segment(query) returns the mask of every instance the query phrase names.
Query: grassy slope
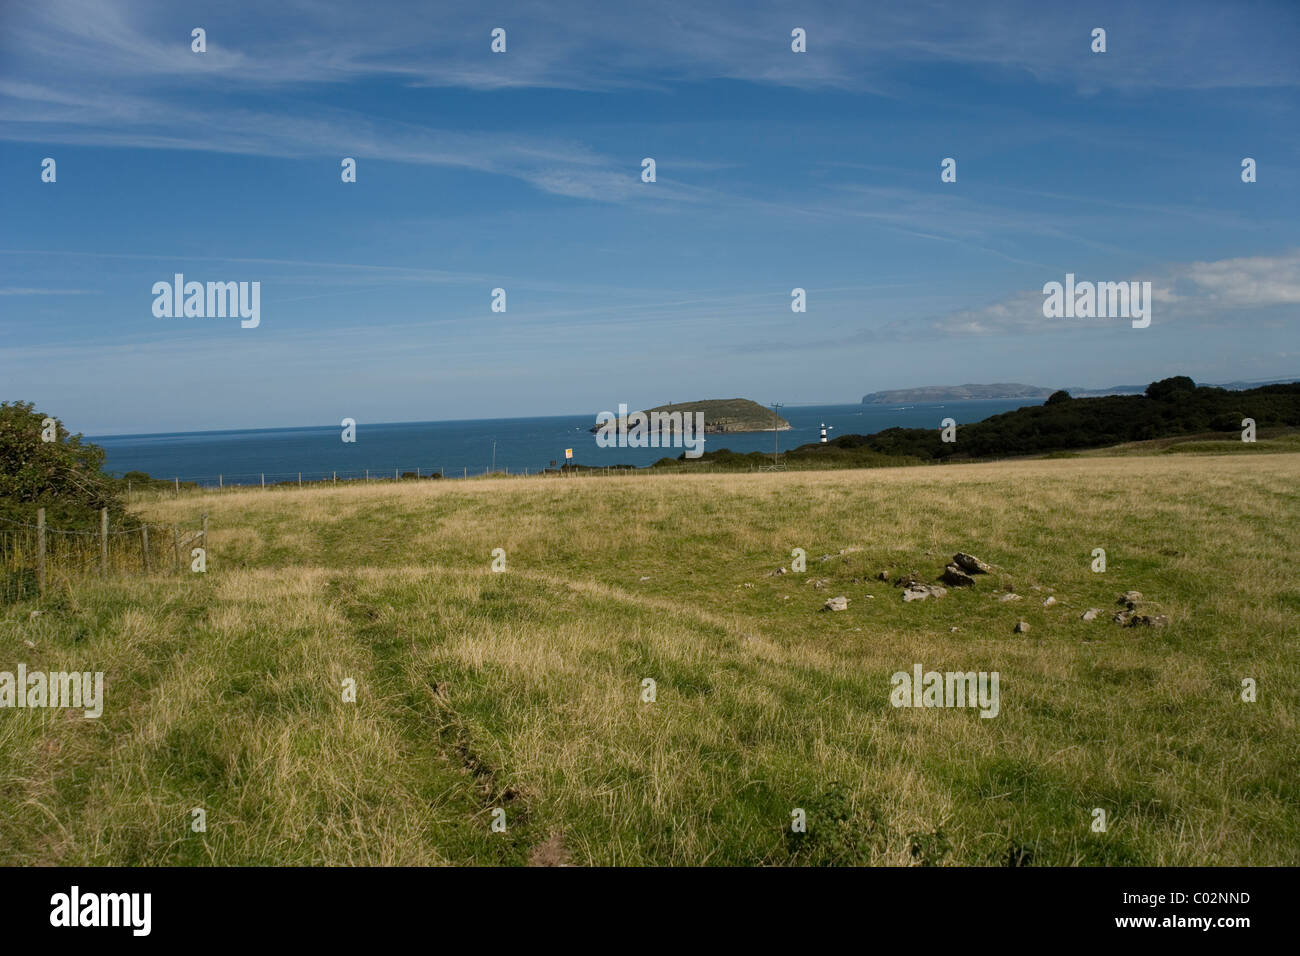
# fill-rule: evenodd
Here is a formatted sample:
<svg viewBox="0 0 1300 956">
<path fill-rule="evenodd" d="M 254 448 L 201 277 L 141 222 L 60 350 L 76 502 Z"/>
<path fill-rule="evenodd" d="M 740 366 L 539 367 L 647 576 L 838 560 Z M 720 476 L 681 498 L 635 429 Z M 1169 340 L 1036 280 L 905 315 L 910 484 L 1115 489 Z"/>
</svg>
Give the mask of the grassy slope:
<svg viewBox="0 0 1300 956">
<path fill-rule="evenodd" d="M 575 863 L 1005 863 L 1009 856 L 1042 864 L 1295 864 L 1299 859 L 1300 568 L 1288 558 L 1300 536 L 1300 455 L 1259 456 L 1110 458 L 811 473 L 508 480 L 239 491 L 159 500 L 145 510 L 162 523 L 211 516 L 214 552 L 208 573 L 89 583 L 47 600 L 35 621 L 28 605 L 0 610 L 0 667 L 104 669 L 109 685 L 103 719 L 50 711 L 0 711 L 0 863 L 522 863 L 553 835 Z M 888 705 L 889 675 L 918 663 L 935 670 L 999 670 L 1002 715 L 987 721 L 972 710 L 895 710 Z M 1004 570 L 972 591 L 909 606 L 873 575 L 884 567 L 936 575 L 956 549 L 973 551 Z M 1137 587 L 1173 619 L 1164 631 L 1123 630 L 1108 621 L 1117 594 Z M 809 552 L 808 574 L 767 577 L 797 546 Z M 811 833 L 797 844 L 787 835 L 792 808 L 808 810 Z M 349 675 L 359 683 L 359 703 L 342 704 L 338 688 Z M 850 596 L 848 613 L 818 613 L 825 597 Z M 506 808 L 508 831 L 489 833 L 490 808 Z M 1240 680 L 1259 681 L 1259 703 L 1240 702 Z M 1026 600 L 1001 605 L 993 589 L 1010 583 Z M 189 831 L 191 807 L 207 809 L 207 833 Z M 1092 808 L 1108 810 L 1109 832 L 1091 833 Z M 1093 547 L 1108 550 L 1107 573 L 1089 571 Z M 643 677 L 658 682 L 657 703 L 639 702 Z M 494 547 L 507 549 L 507 573 L 489 571 Z M 1078 620 L 1088 606 L 1107 609 L 1097 622 Z"/>
<path fill-rule="evenodd" d="M 1250 455 L 1300 452 L 1300 429 L 1262 429 L 1255 443 L 1248 443 L 1216 433 L 1174 437 L 1127 443 L 1101 448 L 1064 453 L 1071 456 L 1088 457 L 1123 456 L 1161 454 L 1224 455 Z"/>
</svg>

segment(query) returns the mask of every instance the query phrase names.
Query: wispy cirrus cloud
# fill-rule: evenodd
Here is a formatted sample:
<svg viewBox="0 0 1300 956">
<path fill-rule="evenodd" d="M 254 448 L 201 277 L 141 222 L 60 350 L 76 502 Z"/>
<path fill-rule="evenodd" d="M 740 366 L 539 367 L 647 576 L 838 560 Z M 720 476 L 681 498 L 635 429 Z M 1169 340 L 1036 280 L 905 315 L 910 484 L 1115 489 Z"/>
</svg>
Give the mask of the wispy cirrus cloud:
<svg viewBox="0 0 1300 956">
<path fill-rule="evenodd" d="M 96 294 L 93 290 L 69 289 L 30 288 L 16 287 L 0 287 L 0 296 L 53 296 L 76 295 L 91 295 Z"/>
<path fill-rule="evenodd" d="M 1287 3 L 1269 7 L 1269 16 L 1228 15 L 1206 1 L 1133 7 L 1119 2 L 1094 5 L 1088 21 L 1023 0 L 992 6 L 947 2 L 850 6 L 811 2 L 794 10 L 777 2 L 701 4 L 677 0 L 651 6 L 570 2 L 507 5 L 488 16 L 474 8 L 430 10 L 414 2 L 379 0 L 362 5 L 302 1 L 280 10 L 241 0 L 198 10 L 156 0 L 51 0 L 5 10 L 0 50 L 10 78 L 0 82 L 0 139 L 281 156 L 344 154 L 471 169 L 517 179 L 557 196 L 608 201 L 690 199 L 685 187 L 637 191 L 624 166 L 572 137 L 473 133 L 350 112 L 329 104 L 329 92 L 362 82 L 388 81 L 412 88 L 618 90 L 727 79 L 765 85 L 902 95 L 906 70 L 932 63 L 993 70 L 1083 89 L 1289 87 L 1300 85 L 1300 11 Z M 1087 32 L 1098 17 L 1108 24 L 1112 52 L 1103 60 L 1087 54 Z M 489 51 L 489 30 L 498 24 L 508 29 L 508 54 L 500 57 Z M 792 26 L 808 30 L 809 53 L 794 57 L 788 47 Z M 190 52 L 190 29 L 207 29 L 207 53 Z M 1217 32 L 1202 28 L 1207 18 L 1221 21 Z M 317 99 L 304 113 L 304 93 Z"/>
<path fill-rule="evenodd" d="M 313 117 L 287 117 L 272 112 L 218 108 L 205 111 L 196 123 L 193 111 L 163 104 L 150 107 L 142 103 L 116 102 L 111 109 L 100 111 L 100 98 L 92 96 L 84 106 L 68 106 L 74 115 L 49 126 L 43 119 L 39 138 L 46 143 L 192 151 L 289 158 L 345 155 L 363 159 L 465 169 L 522 180 L 545 192 L 567 197 L 620 202 L 635 197 L 657 202 L 691 198 L 692 188 L 667 182 L 655 191 L 637 190 L 639 179 L 627 160 L 603 155 L 577 140 L 516 134 L 457 131 L 397 122 L 378 123 L 360 113 L 325 108 Z M 26 139 L 36 134 L 25 130 L 21 111 L 11 103 L 16 92 L 56 104 L 66 101 L 60 93 L 0 82 L 0 116 L 10 123 L 0 129 L 0 139 Z"/>
<path fill-rule="evenodd" d="M 1085 16 L 1029 0 L 977 5 L 953 0 L 845 5 L 818 1 L 792 7 L 776 0 L 728 0 L 707 4 L 675 0 L 645 6 L 573 0 L 504 4 L 487 13 L 472 7 L 431 9 L 413 0 L 376 0 L 362 5 L 301 0 L 282 9 L 242 0 L 196 10 L 161 0 L 51 0 L 7 13 L 5 48 L 48 66 L 51 73 L 192 81 L 214 76 L 245 87 L 344 82 L 363 77 L 391 77 L 416 85 L 488 89 L 517 86 L 605 89 L 727 78 L 770 84 L 858 89 L 893 86 L 892 70 L 900 63 L 956 63 L 1018 71 L 1041 80 L 1089 87 L 1186 88 L 1300 85 L 1300 65 L 1294 56 L 1300 12 L 1284 0 L 1238 11 L 1208 0 L 1171 0 L 1137 6 L 1118 0 L 1091 3 Z M 1098 24 L 1107 27 L 1113 56 L 1103 62 L 1088 56 L 1088 32 Z M 488 31 L 500 25 L 511 37 L 508 57 L 490 56 Z M 189 52 L 189 30 L 196 25 L 208 30 L 208 53 L 198 61 Z M 797 25 L 807 30 L 809 56 L 789 57 L 790 30 Z"/>
</svg>

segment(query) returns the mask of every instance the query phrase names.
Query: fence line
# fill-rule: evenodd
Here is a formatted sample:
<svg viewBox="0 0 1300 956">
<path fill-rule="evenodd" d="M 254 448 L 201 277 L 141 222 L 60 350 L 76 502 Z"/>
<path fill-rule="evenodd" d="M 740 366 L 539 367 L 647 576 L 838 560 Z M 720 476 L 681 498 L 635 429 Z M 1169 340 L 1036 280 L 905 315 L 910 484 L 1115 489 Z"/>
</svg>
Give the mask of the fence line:
<svg viewBox="0 0 1300 956">
<path fill-rule="evenodd" d="M 180 527 L 141 523 L 119 530 L 110 530 L 108 509 L 101 509 L 99 531 L 51 528 L 46 524 L 45 508 L 39 508 L 36 524 L 0 517 L 0 603 L 10 603 L 46 593 L 52 583 L 70 584 L 75 578 L 96 575 L 106 578 L 111 573 L 153 575 L 167 569 L 166 551 L 173 551 L 172 569 L 177 573 L 182 570 L 190 553 L 182 551 L 198 541 L 208 557 L 207 514 L 203 515 L 201 529 L 182 540 Z"/>
<path fill-rule="evenodd" d="M 367 483 L 373 482 L 440 479 L 455 480 L 454 472 L 449 476 L 443 467 L 431 469 L 418 466 L 412 469 L 393 468 L 392 472 L 367 469 L 347 472 L 331 471 L 309 472 L 305 471 L 244 473 L 232 474 L 173 476 L 170 483 L 175 493 L 179 494 L 182 483 L 223 490 L 226 486 L 241 488 L 255 487 L 300 486 L 307 484 L 333 484 L 355 482 Z M 467 466 L 462 469 L 462 479 L 498 474 L 508 477 L 535 477 L 539 476 L 568 477 L 604 474 L 654 473 L 648 469 L 631 465 L 591 466 L 579 470 L 570 465 L 567 470 L 563 467 L 514 470 L 504 467 L 494 472 L 486 465 L 481 472 L 470 475 Z M 128 488 L 128 496 L 141 493 L 139 489 Z M 156 478 L 155 482 L 167 482 L 167 478 Z M 162 491 L 156 484 L 150 490 Z"/>
<path fill-rule="evenodd" d="M 413 469 L 394 468 L 391 477 L 387 473 L 376 470 L 372 476 L 370 469 L 340 472 L 336 470 L 313 472 L 304 471 L 239 473 L 219 473 L 215 475 L 174 475 L 170 482 L 178 492 L 181 482 L 208 487 L 224 488 L 228 484 L 241 487 L 254 486 L 266 487 L 269 479 L 273 485 L 300 485 L 305 482 L 330 483 L 353 481 L 399 480 L 442 478 L 446 477 L 442 468 L 430 469 L 423 466 L 418 466 Z M 155 481 L 167 482 L 166 477 L 155 477 Z"/>
</svg>

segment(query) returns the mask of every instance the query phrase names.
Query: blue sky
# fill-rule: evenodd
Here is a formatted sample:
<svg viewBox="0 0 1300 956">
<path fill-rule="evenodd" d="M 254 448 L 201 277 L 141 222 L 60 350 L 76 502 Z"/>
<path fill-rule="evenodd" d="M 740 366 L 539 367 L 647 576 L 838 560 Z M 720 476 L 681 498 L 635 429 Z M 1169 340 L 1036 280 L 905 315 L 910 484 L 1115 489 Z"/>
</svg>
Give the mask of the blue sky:
<svg viewBox="0 0 1300 956">
<path fill-rule="evenodd" d="M 711 397 L 811 403 L 856 401 L 864 392 L 926 384 L 1013 381 L 1057 387 L 1132 384 L 1183 372 L 1205 382 L 1300 376 L 1300 3 L 537 3 L 521 4 L 44 2 L 0 7 L 0 398 L 31 400 L 85 434 L 130 432 L 577 413 Z M 1073 271 L 1081 281 L 1152 281 L 1156 299 L 1150 328 L 1133 329 L 1127 320 L 1044 319 L 1042 285 Z M 237 319 L 155 318 L 151 288 L 179 271 L 189 280 L 261 282 L 261 325 L 243 330 Z M 790 52 L 791 28 L 807 29 L 808 53 Z M 490 53 L 490 30 L 507 29 L 507 53 Z M 342 157 L 358 160 L 357 183 L 340 182 Z M 807 290 L 808 312 L 791 313 L 791 288 Z M 1090 52 L 1092 28 L 1107 29 L 1107 53 Z M 1258 182 L 1241 182 L 1242 157 L 1258 161 Z M 957 159 L 957 182 L 940 182 L 942 158 Z M 490 311 L 492 288 L 506 288 L 508 312 Z M 41 183 L 42 158 L 57 160 L 57 183 Z M 657 183 L 641 183 L 641 159 L 656 159 Z M 207 53 L 191 52 L 192 28 L 207 30 Z"/>
</svg>

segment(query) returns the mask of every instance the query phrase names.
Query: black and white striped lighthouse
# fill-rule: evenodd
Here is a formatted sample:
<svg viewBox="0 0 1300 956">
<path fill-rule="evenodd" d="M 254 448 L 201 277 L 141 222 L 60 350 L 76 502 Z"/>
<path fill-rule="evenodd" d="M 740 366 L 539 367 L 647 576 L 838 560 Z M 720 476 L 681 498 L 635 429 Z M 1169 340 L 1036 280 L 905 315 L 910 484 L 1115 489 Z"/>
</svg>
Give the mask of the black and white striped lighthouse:
<svg viewBox="0 0 1300 956">
<path fill-rule="evenodd" d="M 827 443 L 828 440 L 827 435 L 828 429 L 833 428 L 833 426 L 828 426 L 824 423 L 821 423 L 820 428 L 820 443 Z"/>
</svg>

